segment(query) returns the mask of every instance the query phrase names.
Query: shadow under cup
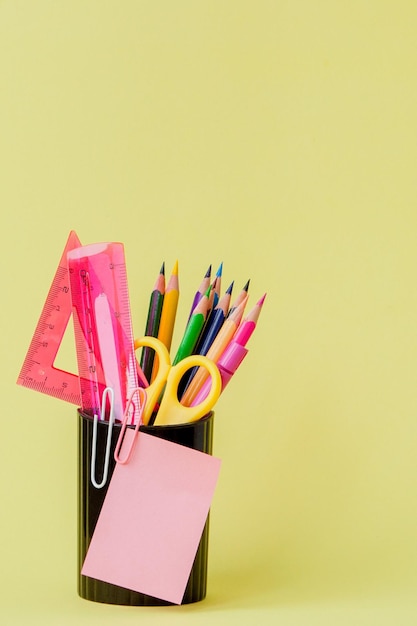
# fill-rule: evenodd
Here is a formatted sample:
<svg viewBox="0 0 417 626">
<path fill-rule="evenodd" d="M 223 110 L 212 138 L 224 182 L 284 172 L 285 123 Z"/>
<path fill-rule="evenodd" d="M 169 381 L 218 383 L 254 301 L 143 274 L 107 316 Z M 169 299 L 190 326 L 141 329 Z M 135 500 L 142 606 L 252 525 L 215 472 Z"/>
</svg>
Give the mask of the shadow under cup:
<svg viewBox="0 0 417 626">
<path fill-rule="evenodd" d="M 121 425 L 115 424 L 112 432 L 108 478 L 105 486 L 100 489 L 95 488 L 91 481 L 91 458 L 93 435 L 93 419 L 78 409 L 78 573 L 78 592 L 80 597 L 92 601 L 113 604 L 140 606 L 159 606 L 168 605 L 172 603 L 115 585 L 82 575 L 81 570 L 106 494 L 109 483 L 115 466 L 114 451 L 120 431 Z M 167 426 L 141 426 L 140 430 L 147 433 L 188 447 L 212 455 L 213 429 L 214 412 L 210 412 L 207 416 L 193 423 Z M 202 600 L 206 596 L 209 523 L 209 518 L 207 518 L 182 602 L 186 604 Z M 100 484 L 101 478 L 102 459 L 104 459 L 108 432 L 108 423 L 99 421 L 97 425 L 97 468 L 96 481 Z"/>
</svg>

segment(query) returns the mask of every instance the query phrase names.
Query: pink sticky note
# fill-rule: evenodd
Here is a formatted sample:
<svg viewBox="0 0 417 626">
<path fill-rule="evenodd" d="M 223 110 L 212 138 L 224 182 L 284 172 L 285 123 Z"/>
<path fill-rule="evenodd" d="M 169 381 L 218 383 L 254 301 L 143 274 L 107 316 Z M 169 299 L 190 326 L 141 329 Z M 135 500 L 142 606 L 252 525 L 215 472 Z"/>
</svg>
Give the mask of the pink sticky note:
<svg viewBox="0 0 417 626">
<path fill-rule="evenodd" d="M 82 569 L 82 574 L 177 604 L 181 603 L 212 500 L 220 468 L 220 459 L 198 451 L 140 432 L 136 440 L 134 449 L 128 463 L 124 465 L 116 464 L 95 530 Z M 128 428 L 122 449 L 131 445 L 135 432 Z"/>
</svg>

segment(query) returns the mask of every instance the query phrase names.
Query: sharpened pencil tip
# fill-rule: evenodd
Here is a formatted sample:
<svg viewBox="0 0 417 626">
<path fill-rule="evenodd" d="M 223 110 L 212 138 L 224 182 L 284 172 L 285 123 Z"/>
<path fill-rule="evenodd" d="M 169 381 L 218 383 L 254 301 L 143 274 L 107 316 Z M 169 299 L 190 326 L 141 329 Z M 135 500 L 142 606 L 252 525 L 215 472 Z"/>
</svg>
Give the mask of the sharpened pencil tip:
<svg viewBox="0 0 417 626">
<path fill-rule="evenodd" d="M 209 278 L 211 275 L 212 265 L 210 264 L 206 272 L 205 277 L 205 278 Z"/>
<path fill-rule="evenodd" d="M 243 291 L 248 291 L 250 282 L 250 279 L 249 279 L 243 288 Z"/>
<path fill-rule="evenodd" d="M 174 275 L 178 275 L 178 260 L 176 260 L 174 267 L 172 271 L 173 276 Z"/>
<path fill-rule="evenodd" d="M 233 283 L 231 283 L 226 291 L 226 293 L 231 295 L 233 290 L 234 285 L 234 281 L 231 282 Z"/>
<path fill-rule="evenodd" d="M 165 277 L 165 262 L 163 262 L 160 270 L 160 274 L 164 275 Z"/>
<path fill-rule="evenodd" d="M 223 266 L 223 262 L 222 261 L 216 273 L 216 277 L 221 277 L 222 275 Z"/>
<path fill-rule="evenodd" d="M 259 300 L 257 303 L 258 306 L 262 306 L 265 300 L 267 294 L 265 293 Z"/>
</svg>

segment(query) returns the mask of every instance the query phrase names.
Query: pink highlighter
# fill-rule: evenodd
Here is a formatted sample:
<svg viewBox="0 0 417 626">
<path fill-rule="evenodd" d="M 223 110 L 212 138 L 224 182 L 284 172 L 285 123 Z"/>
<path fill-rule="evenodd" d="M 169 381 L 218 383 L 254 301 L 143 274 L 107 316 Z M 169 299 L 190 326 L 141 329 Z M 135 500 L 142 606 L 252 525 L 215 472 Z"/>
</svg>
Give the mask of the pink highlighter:
<svg viewBox="0 0 417 626">
<path fill-rule="evenodd" d="M 220 373 L 222 384 L 222 392 L 248 352 L 246 348 L 232 339 L 224 352 L 221 356 L 216 364 Z M 201 388 L 197 395 L 192 402 L 191 406 L 199 405 L 207 396 L 211 387 L 211 377 L 208 377 Z"/>
</svg>

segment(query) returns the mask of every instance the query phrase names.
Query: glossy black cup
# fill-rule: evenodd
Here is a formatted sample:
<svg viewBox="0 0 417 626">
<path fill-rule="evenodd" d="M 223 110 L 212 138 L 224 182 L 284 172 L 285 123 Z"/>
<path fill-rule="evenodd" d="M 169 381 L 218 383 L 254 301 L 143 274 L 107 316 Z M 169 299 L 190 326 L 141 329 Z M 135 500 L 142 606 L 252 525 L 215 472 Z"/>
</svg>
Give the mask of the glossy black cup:
<svg viewBox="0 0 417 626">
<path fill-rule="evenodd" d="M 81 570 L 101 509 L 115 465 L 113 454 L 120 431 L 120 424 L 114 425 L 112 434 L 108 476 L 105 486 L 99 489 L 93 486 L 90 473 L 93 432 L 93 419 L 78 410 L 79 429 L 78 442 L 78 565 L 78 593 L 83 598 L 92 601 L 113 604 L 141 606 L 154 606 L 171 605 L 169 602 L 82 575 Z M 207 416 L 194 423 L 168 426 L 141 426 L 140 431 L 210 454 L 212 453 L 214 412 L 210 412 Z M 206 596 L 209 522 L 208 517 L 206 522 L 183 598 L 182 605 L 202 600 Z M 108 430 L 108 423 L 99 421 L 97 426 L 97 468 L 96 481 L 99 485 L 101 481 L 100 471 L 105 453 Z"/>
</svg>

